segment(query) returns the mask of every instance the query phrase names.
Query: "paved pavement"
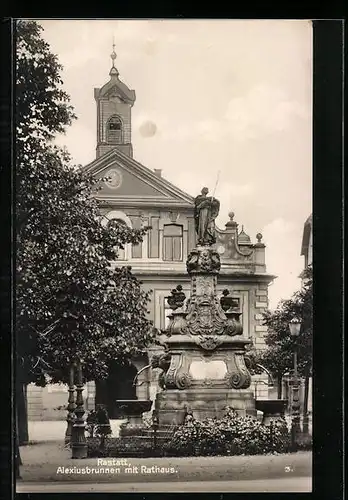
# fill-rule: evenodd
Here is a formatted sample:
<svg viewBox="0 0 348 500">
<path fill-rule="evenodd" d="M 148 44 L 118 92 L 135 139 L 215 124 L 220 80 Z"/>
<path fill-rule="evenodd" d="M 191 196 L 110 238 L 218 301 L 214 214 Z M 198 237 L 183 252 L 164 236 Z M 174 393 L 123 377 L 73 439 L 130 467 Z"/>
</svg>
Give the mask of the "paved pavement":
<svg viewBox="0 0 348 500">
<path fill-rule="evenodd" d="M 66 483 L 134 483 L 151 482 L 216 481 L 224 481 L 270 479 L 308 477 L 312 476 L 312 458 L 310 452 L 300 452 L 292 454 L 251 456 L 213 457 L 193 457 L 135 458 L 114 458 L 112 463 L 97 458 L 71 459 L 71 450 L 60 442 L 31 444 L 20 449 L 23 463 L 21 470 L 22 480 L 18 483 L 39 482 Z"/>
<path fill-rule="evenodd" d="M 59 421 L 28 421 L 28 427 L 29 441 L 30 443 L 34 442 L 57 441 L 61 440 L 63 443 L 67 425 L 67 421 L 61 420 Z"/>
<path fill-rule="evenodd" d="M 41 442 L 64 441 L 65 431 L 66 433 L 67 422 L 64 420 L 53 420 L 51 421 L 29 421 L 28 424 L 29 441 L 32 443 Z M 110 420 L 110 423 L 113 434 L 114 437 L 118 437 L 119 433 L 120 426 L 124 420 Z"/>
<path fill-rule="evenodd" d="M 22 479 L 17 482 L 17 492 L 108 492 L 201 492 L 205 491 L 220 492 L 311 492 L 312 458 L 311 452 L 300 452 L 293 454 L 258 456 L 217 457 L 207 457 L 128 459 L 127 467 L 132 466 L 132 472 L 125 472 L 125 466 L 115 473 L 105 470 L 101 471 L 102 467 L 96 458 L 77 460 L 71 459 L 71 450 L 63 445 L 66 426 L 66 421 L 29 422 L 29 437 L 32 444 L 20 448 L 23 465 L 21 469 Z M 122 421 L 111 421 L 114 435 L 118 435 L 119 427 Z M 94 470 L 83 475 L 77 469 L 89 468 Z M 142 467 L 155 468 L 155 472 L 143 473 Z M 156 472 L 156 468 L 164 467 L 168 471 Z M 60 466 L 65 472 L 57 472 Z M 171 467 L 174 471 L 168 472 Z"/>
<path fill-rule="evenodd" d="M 126 492 L 130 493 L 137 492 L 145 493 L 152 492 L 184 493 L 193 492 L 214 492 L 218 493 L 233 492 L 312 492 L 312 481 L 311 477 L 301 477 L 297 478 L 263 479 L 256 480 L 220 481 L 195 481 L 177 482 L 135 483 L 131 484 L 113 483 L 94 484 L 82 483 L 18 483 L 16 493 L 40 493 L 67 492 L 71 493 L 88 492 Z"/>
</svg>

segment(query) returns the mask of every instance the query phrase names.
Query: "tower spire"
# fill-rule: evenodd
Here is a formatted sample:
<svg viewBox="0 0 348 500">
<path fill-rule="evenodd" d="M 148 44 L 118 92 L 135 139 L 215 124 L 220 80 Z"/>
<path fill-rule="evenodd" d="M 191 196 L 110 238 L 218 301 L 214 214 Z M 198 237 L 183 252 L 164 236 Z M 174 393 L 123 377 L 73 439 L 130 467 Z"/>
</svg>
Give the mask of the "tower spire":
<svg viewBox="0 0 348 500">
<path fill-rule="evenodd" d="M 113 45 L 112 43 L 113 50 L 110 57 L 111 57 L 112 61 L 112 66 L 109 73 L 111 77 L 112 76 L 117 76 L 120 74 L 115 66 L 115 60 L 117 57 L 117 55 L 115 51 L 115 40 L 113 36 Z"/>
</svg>

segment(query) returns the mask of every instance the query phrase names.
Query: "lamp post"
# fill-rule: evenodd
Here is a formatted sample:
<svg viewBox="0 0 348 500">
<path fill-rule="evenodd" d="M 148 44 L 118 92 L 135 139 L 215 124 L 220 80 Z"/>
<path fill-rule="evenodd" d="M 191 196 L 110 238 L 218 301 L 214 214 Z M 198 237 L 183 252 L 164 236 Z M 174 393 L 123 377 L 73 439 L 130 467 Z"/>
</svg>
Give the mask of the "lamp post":
<svg viewBox="0 0 348 500">
<path fill-rule="evenodd" d="M 301 322 L 298 318 L 294 318 L 289 322 L 289 327 L 291 336 L 295 339 L 294 350 L 294 374 L 292 388 L 292 392 L 293 396 L 292 401 L 292 410 L 291 433 L 292 445 L 293 449 L 296 447 L 297 437 L 300 433 L 300 410 L 299 391 L 298 362 L 298 347 L 297 340 L 300 333 L 301 327 Z"/>
<path fill-rule="evenodd" d="M 75 384 L 74 386 L 75 378 L 75 367 L 72 362 L 69 369 L 69 385 L 68 390 L 69 394 L 67 411 L 68 409 L 67 420 L 67 427 L 65 437 L 65 444 L 71 446 L 71 439 L 73 426 L 75 419 L 75 414 L 74 412 L 76 408 L 75 399 Z"/>
<path fill-rule="evenodd" d="M 87 458 L 87 444 L 85 435 L 84 404 L 83 398 L 82 394 L 84 385 L 83 383 L 83 379 L 81 361 L 77 359 L 76 366 L 76 404 L 75 413 L 76 417 L 74 423 L 73 423 L 71 440 L 72 442 L 72 458 Z"/>
</svg>

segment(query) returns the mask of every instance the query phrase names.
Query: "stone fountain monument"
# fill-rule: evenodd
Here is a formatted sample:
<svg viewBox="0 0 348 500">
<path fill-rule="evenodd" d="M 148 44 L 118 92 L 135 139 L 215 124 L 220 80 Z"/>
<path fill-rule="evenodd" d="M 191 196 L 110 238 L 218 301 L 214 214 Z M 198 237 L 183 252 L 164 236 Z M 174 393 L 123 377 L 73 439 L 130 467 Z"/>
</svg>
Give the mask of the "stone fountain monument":
<svg viewBox="0 0 348 500">
<path fill-rule="evenodd" d="M 168 426 L 181 424 L 189 411 L 198 421 L 210 417 L 222 417 L 226 406 L 232 407 L 241 415 L 256 415 L 254 395 L 250 389 L 251 377 L 245 364 L 244 354 L 250 341 L 244 338 L 239 306 L 226 289 L 221 300 L 217 296 L 216 288 L 220 267 L 220 256 L 213 246 L 216 241 L 215 230 L 215 220 L 219 212 L 220 204 L 216 198 L 207 196 L 209 189 L 203 188 L 201 194 L 195 198 L 195 227 L 197 235 L 197 245 L 187 257 L 187 271 L 191 278 L 191 287 L 190 296 L 187 301 L 180 285 L 173 290 L 167 300 L 172 309 L 169 325 L 161 339 L 165 347 L 165 353 L 157 364 L 163 370 L 159 380 L 163 390 L 157 394 L 155 405 L 160 428 Z"/>
</svg>

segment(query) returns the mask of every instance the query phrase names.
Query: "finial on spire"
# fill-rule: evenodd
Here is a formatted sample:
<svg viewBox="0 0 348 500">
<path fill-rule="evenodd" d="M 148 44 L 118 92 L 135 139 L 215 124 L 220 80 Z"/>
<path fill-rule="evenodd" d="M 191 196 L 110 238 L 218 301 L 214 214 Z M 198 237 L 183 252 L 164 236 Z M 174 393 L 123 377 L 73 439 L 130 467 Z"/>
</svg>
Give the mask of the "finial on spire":
<svg viewBox="0 0 348 500">
<path fill-rule="evenodd" d="M 112 67 L 109 74 L 111 75 L 109 76 L 118 76 L 118 74 L 119 74 L 117 69 L 115 66 L 115 60 L 117 57 L 117 55 L 115 51 L 115 40 L 113 36 L 113 45 L 112 43 L 113 50 L 110 57 L 111 57 L 112 61 Z"/>
</svg>

